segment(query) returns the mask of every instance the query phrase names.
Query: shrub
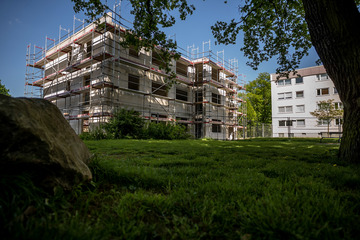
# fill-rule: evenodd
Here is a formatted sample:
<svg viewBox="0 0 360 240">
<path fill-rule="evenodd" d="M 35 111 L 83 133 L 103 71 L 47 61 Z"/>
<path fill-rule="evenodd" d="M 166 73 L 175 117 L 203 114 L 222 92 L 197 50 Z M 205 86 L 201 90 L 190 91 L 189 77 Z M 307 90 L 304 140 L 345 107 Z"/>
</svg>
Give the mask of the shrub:
<svg viewBox="0 0 360 240">
<path fill-rule="evenodd" d="M 109 122 L 103 125 L 103 129 L 104 128 L 109 138 L 118 139 L 129 137 L 132 138 L 141 138 L 144 125 L 144 120 L 140 117 L 140 113 L 133 110 L 119 109 L 114 112 L 113 117 L 111 117 Z"/>
<path fill-rule="evenodd" d="M 186 127 L 178 124 L 170 124 L 160 123 L 150 122 L 145 126 L 144 131 L 143 137 L 145 138 L 160 139 L 175 140 L 173 139 L 186 139 L 190 138 L 190 134 L 187 131 Z"/>
<path fill-rule="evenodd" d="M 96 140 L 107 139 L 108 137 L 108 133 L 107 135 L 103 128 L 104 127 L 96 127 L 96 128 L 92 130 L 89 132 L 84 132 L 79 135 L 79 137 L 83 140 Z"/>
<path fill-rule="evenodd" d="M 114 112 L 108 123 L 106 123 L 101 126 L 94 129 L 87 133 L 83 133 L 78 136 L 83 140 L 90 140 L 113 139 L 133 138 L 138 139 L 164 139 L 168 140 L 179 139 L 188 139 L 191 135 L 187 131 L 186 127 L 182 125 L 178 124 L 167 124 L 163 122 L 159 123 L 152 122 L 145 124 L 144 119 L 140 115 L 140 113 L 133 110 L 120 109 Z"/>
</svg>

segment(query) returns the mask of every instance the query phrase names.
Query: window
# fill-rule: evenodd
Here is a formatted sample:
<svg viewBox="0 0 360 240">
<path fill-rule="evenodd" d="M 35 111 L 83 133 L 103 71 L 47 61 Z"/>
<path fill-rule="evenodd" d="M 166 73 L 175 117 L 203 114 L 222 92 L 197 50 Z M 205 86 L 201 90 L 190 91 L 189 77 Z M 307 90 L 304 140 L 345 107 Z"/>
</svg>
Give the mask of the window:
<svg viewBox="0 0 360 240">
<path fill-rule="evenodd" d="M 304 91 L 296 91 L 296 98 L 303 98 L 304 96 Z"/>
<path fill-rule="evenodd" d="M 291 79 L 286 79 L 284 80 L 278 80 L 278 85 L 280 86 L 287 85 L 291 85 Z"/>
<path fill-rule="evenodd" d="M 87 86 L 90 85 L 90 75 L 87 75 L 83 77 L 83 82 L 84 80 L 83 86 Z"/>
<path fill-rule="evenodd" d="M 86 43 L 86 53 L 87 51 L 86 57 L 90 57 L 91 56 L 92 46 L 92 41 L 90 41 Z"/>
<path fill-rule="evenodd" d="M 196 91 L 195 101 L 198 102 L 203 102 L 203 93 L 200 89 L 200 91 Z"/>
<path fill-rule="evenodd" d="M 333 93 L 336 94 L 338 94 L 338 92 L 336 88 L 334 86 L 333 91 Z"/>
<path fill-rule="evenodd" d="M 317 76 L 317 80 L 320 81 L 324 81 L 329 79 L 327 74 L 320 74 L 318 75 Z"/>
<path fill-rule="evenodd" d="M 284 133 L 279 133 L 279 137 L 284 137 Z"/>
<path fill-rule="evenodd" d="M 298 77 L 297 79 L 296 77 L 295 83 L 298 84 L 299 84 L 303 83 L 303 77 Z"/>
<path fill-rule="evenodd" d="M 278 108 L 280 114 L 281 113 L 291 113 L 293 111 L 292 106 L 283 106 Z"/>
<path fill-rule="evenodd" d="M 338 125 L 343 125 L 343 119 L 339 118 L 337 119 L 335 119 L 335 125 L 340 126 Z"/>
<path fill-rule="evenodd" d="M 323 88 L 321 89 L 317 89 L 317 96 L 326 95 L 330 94 L 329 93 L 329 88 Z"/>
<path fill-rule="evenodd" d="M 211 73 L 212 77 L 212 80 L 217 81 L 219 81 L 219 71 L 217 69 L 213 68 L 211 69 L 212 75 Z"/>
<path fill-rule="evenodd" d="M 137 90 L 139 90 L 139 82 L 140 80 L 139 76 L 134 76 L 136 75 L 129 74 L 128 77 L 128 89 Z"/>
<path fill-rule="evenodd" d="M 221 121 L 216 119 L 212 119 L 213 122 L 218 122 L 218 124 L 212 124 L 212 132 L 217 133 L 221 133 Z"/>
<path fill-rule="evenodd" d="M 279 120 L 279 126 L 292 126 L 292 121 L 290 120 Z"/>
<path fill-rule="evenodd" d="M 295 122 L 297 122 L 297 126 L 300 127 L 301 127 L 305 126 L 305 119 L 299 119 Z"/>
<path fill-rule="evenodd" d="M 297 113 L 301 113 L 305 112 L 305 105 L 296 105 L 296 111 Z"/>
<path fill-rule="evenodd" d="M 187 91 L 182 90 L 178 89 L 176 89 L 176 99 L 186 101 L 188 101 L 188 98 Z"/>
<path fill-rule="evenodd" d="M 318 121 L 318 125 L 321 126 L 325 126 L 323 125 L 327 126 L 329 122 L 330 124 L 331 122 L 331 120 L 323 119 L 319 120 Z"/>
<path fill-rule="evenodd" d="M 343 109 L 343 105 L 342 102 L 336 102 L 335 101 L 334 106 L 336 110 L 341 109 Z"/>
<path fill-rule="evenodd" d="M 165 85 L 164 84 L 160 84 L 158 83 L 152 82 L 152 93 L 157 95 L 166 96 L 167 96 L 167 90 Z"/>
<path fill-rule="evenodd" d="M 89 104 L 90 100 L 90 92 L 86 92 L 85 94 L 84 92 L 84 103 L 85 105 Z"/>
<path fill-rule="evenodd" d="M 213 93 L 212 94 L 212 102 L 214 103 L 221 104 L 221 95 L 220 95 Z"/>
<path fill-rule="evenodd" d="M 292 97 L 292 92 L 287 92 L 283 93 L 278 93 L 278 98 L 279 100 L 286 99 L 291 99 Z"/>
<path fill-rule="evenodd" d="M 183 76 L 187 77 L 187 67 L 188 69 L 187 65 L 183 64 L 179 62 L 177 62 L 176 65 L 176 73 Z"/>
</svg>

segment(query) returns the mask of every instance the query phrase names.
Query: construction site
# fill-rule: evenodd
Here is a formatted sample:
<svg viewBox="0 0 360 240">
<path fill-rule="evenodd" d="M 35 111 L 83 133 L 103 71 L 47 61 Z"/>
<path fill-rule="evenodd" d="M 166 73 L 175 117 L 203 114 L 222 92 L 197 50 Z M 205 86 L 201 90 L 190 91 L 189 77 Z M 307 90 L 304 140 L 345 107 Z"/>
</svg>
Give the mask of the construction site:
<svg viewBox="0 0 360 240">
<path fill-rule="evenodd" d="M 239 138 L 246 120 L 242 119 L 246 106 L 241 111 L 242 100 L 237 95 L 242 90 L 243 80 L 239 78 L 238 69 L 238 63 L 236 59 L 224 61 L 224 52 L 213 53 L 210 49 L 210 41 L 203 44 L 203 52 L 193 46 L 186 49 L 178 48 L 181 55 L 180 59 L 172 62 L 172 71 L 176 73 L 175 84 L 169 85 L 169 75 L 159 68 L 161 60 L 156 48 L 152 51 L 141 50 L 137 51 L 131 47 L 125 48 L 120 44 L 131 24 L 120 16 L 119 12 L 115 7 L 103 17 L 89 24 L 74 17 L 73 30 L 59 29 L 59 39 L 53 39 L 46 37 L 44 46 L 29 44 L 27 48 L 26 58 L 25 97 L 39 97 L 50 101 L 58 107 L 77 134 L 90 131 L 109 120 L 115 110 L 121 108 L 138 111 L 144 119 L 169 124 L 177 123 L 186 126 L 190 134 L 197 138 L 210 138 L 222 140 L 235 140 Z"/>
</svg>

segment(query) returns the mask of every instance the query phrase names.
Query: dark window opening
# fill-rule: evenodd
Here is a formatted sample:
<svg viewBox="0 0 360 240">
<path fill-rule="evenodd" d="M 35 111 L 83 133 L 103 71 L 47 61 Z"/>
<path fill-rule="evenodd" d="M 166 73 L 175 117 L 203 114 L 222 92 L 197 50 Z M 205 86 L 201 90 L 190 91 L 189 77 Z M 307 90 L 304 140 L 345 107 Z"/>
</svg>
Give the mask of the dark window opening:
<svg viewBox="0 0 360 240">
<path fill-rule="evenodd" d="M 90 75 L 85 75 L 87 76 L 84 76 L 83 80 L 84 78 L 84 86 L 86 86 L 90 85 Z"/>
<path fill-rule="evenodd" d="M 187 65 L 177 62 L 176 65 L 176 73 L 183 76 L 187 77 Z"/>
<path fill-rule="evenodd" d="M 220 133 L 221 131 L 221 122 L 220 120 L 212 119 L 213 122 L 219 122 L 219 124 L 212 124 L 212 132 L 216 133 Z"/>
<path fill-rule="evenodd" d="M 153 82 L 152 83 L 152 93 L 154 94 L 163 96 L 167 96 L 167 90 L 165 85 L 164 84 L 160 84 Z"/>
<path fill-rule="evenodd" d="M 86 53 L 87 51 L 86 57 L 90 57 L 91 56 L 92 46 L 92 41 L 90 41 L 86 43 Z"/>
<path fill-rule="evenodd" d="M 213 68 L 212 69 L 212 80 L 217 81 L 219 81 L 219 71 L 217 69 Z"/>
<path fill-rule="evenodd" d="M 221 104 L 221 95 L 220 95 L 213 93 L 212 94 L 212 102 L 217 104 Z"/>
<path fill-rule="evenodd" d="M 187 91 L 182 90 L 178 89 L 176 89 L 176 99 L 186 101 L 188 101 L 188 96 Z"/>
<path fill-rule="evenodd" d="M 129 74 L 128 77 L 128 89 L 137 90 L 139 90 L 139 86 L 140 80 L 139 76 L 134 76 L 136 75 Z"/>
</svg>

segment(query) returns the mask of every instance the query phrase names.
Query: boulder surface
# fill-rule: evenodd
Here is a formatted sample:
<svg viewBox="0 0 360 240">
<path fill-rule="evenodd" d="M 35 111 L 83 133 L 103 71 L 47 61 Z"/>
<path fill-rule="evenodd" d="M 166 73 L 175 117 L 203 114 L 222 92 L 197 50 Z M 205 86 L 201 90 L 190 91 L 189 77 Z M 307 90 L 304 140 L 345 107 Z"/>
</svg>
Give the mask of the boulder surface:
<svg viewBox="0 0 360 240">
<path fill-rule="evenodd" d="M 91 180 L 92 175 L 87 165 L 90 159 L 90 152 L 65 119 L 59 109 L 53 104 L 43 99 L 21 98 L 13 98 L 0 94 L 0 174 L 15 174 L 28 173 L 33 178 L 35 182 L 40 184 L 46 188 L 51 188 L 59 185 L 66 189 L 71 189 L 73 185 L 85 181 Z"/>
</svg>

